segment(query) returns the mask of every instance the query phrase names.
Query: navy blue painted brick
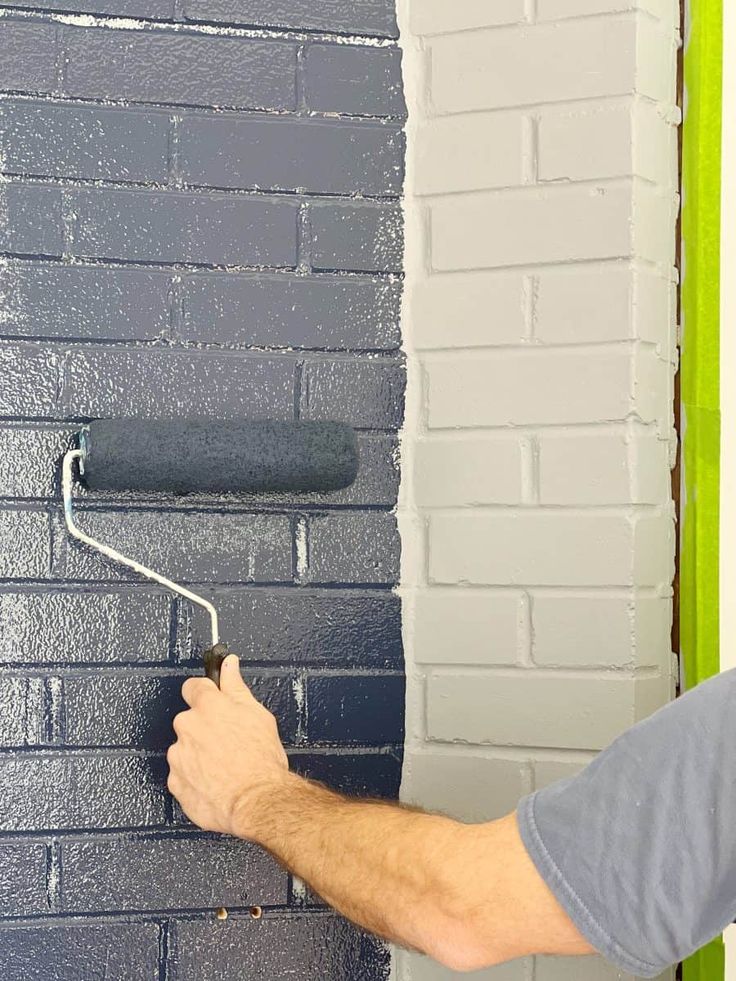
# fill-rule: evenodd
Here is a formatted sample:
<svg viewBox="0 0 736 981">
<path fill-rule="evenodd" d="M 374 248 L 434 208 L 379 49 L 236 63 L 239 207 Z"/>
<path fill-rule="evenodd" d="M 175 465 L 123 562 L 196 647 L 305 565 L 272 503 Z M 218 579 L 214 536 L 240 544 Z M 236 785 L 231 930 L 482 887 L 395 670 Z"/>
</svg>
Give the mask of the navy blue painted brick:
<svg viewBox="0 0 736 981">
<path fill-rule="evenodd" d="M 289 757 L 292 770 L 304 776 L 323 783 L 332 789 L 352 797 L 398 799 L 402 766 L 399 752 L 372 751 L 360 753 L 291 753 Z"/>
<path fill-rule="evenodd" d="M 65 720 L 65 741 L 71 746 L 125 746 L 159 751 L 166 749 L 175 739 L 172 726 L 174 716 L 186 707 L 181 698 L 181 687 L 185 676 L 163 677 L 134 675 L 114 676 L 91 676 L 87 674 L 63 678 L 63 701 Z M 291 678 L 287 676 L 268 676 L 246 672 L 245 677 L 253 692 L 277 717 L 282 738 L 287 743 L 293 743 L 297 725 L 296 702 Z"/>
<path fill-rule="evenodd" d="M 167 661 L 169 651 L 172 599 L 167 595 L 159 595 L 137 590 L 133 592 L 62 592 L 32 591 L 0 593 L 0 664 L 38 664 L 144 662 Z"/>
<path fill-rule="evenodd" d="M 140 979 L 155 979 L 158 975 L 159 941 L 159 927 L 153 923 L 106 924 L 76 923 L 18 927 L 4 926 L 0 932 L 0 975 L 4 981 L 39 981 L 51 978 L 55 981 L 136 981 Z"/>
<path fill-rule="evenodd" d="M 312 233 L 312 263 L 314 268 L 320 270 L 349 270 L 361 272 L 399 272 L 403 263 L 403 220 L 400 207 L 396 204 L 367 202 L 359 204 L 334 203 L 310 205 L 309 210 Z"/>
<path fill-rule="evenodd" d="M 42 4 L 37 0 L 30 0 L 30 2 L 18 2 L 18 0 L 0 0 L 0 7 L 11 6 L 18 8 L 27 8 L 36 9 L 41 5 L 44 10 L 75 13 L 107 14 L 113 16 L 119 16 L 154 19 L 169 19 L 173 17 L 174 7 L 173 0 L 43 0 Z"/>
<path fill-rule="evenodd" d="M 219 22 L 236 25 L 289 28 L 396 37 L 398 32 L 396 21 L 394 0 L 320 0 L 319 4 L 311 0 L 250 0 L 245 6 L 241 0 L 184 0 L 184 14 L 187 19 Z"/>
<path fill-rule="evenodd" d="M 297 202 L 239 195 L 95 189 L 72 191 L 71 198 L 75 218 L 72 253 L 77 256 L 164 263 L 179 262 L 228 265 L 265 265 L 291 268 L 296 262 Z"/>
<path fill-rule="evenodd" d="M 0 105 L 0 143 L 4 148 L 4 168 L 7 173 L 44 176 L 129 181 L 166 181 L 168 173 L 168 141 L 169 117 L 164 113 L 158 113 L 24 102 Z"/>
<path fill-rule="evenodd" d="M 51 496 L 55 492 L 58 463 L 69 442 L 69 432 L 57 429 L 10 426 L 0 426 L 0 497 L 13 498 L 42 498 Z"/>
<path fill-rule="evenodd" d="M 0 682 L 0 746 L 7 747 L 37 746 L 45 742 L 44 697 L 43 681 L 35 678 L 23 678 L 1 677 Z"/>
<path fill-rule="evenodd" d="M 0 831 L 47 831 L 89 828 L 134 828 L 163 825 L 165 820 L 165 783 L 167 768 L 163 759 L 81 752 L 65 750 L 61 752 L 26 752 L 20 755 L 0 754 Z"/>
<path fill-rule="evenodd" d="M 171 981 L 192 981 L 199 978 L 209 981 L 231 981 L 235 978 L 246 978 L 250 981 L 290 981 L 296 979 L 321 981 L 385 981 L 389 976 L 390 959 L 387 948 L 378 940 L 360 933 L 343 920 L 333 917 L 266 915 L 261 921 L 232 916 L 225 924 L 210 920 L 177 921 L 171 925 Z"/>
<path fill-rule="evenodd" d="M 0 916 L 28 916 L 48 912 L 48 903 L 46 891 L 46 870 L 47 858 L 46 847 L 40 843 L 27 843 L 8 844 L 2 843 L 0 849 Z M 2 944 L 2 936 L 0 932 L 0 947 Z"/>
<path fill-rule="evenodd" d="M 185 278 L 182 285 L 183 307 L 182 337 L 189 341 L 230 345 L 261 345 L 297 348 L 396 350 L 400 343 L 399 321 L 401 292 L 400 284 L 340 277 L 205 273 L 196 273 Z"/>
<path fill-rule="evenodd" d="M 368 121 L 363 123 L 313 119 L 300 120 L 196 115 L 183 119 L 180 134 L 180 162 L 183 179 L 190 184 L 232 188 L 255 188 L 277 190 L 300 190 L 338 194 L 386 195 L 399 193 L 402 185 L 404 147 L 403 134 L 396 128 Z"/>
<path fill-rule="evenodd" d="M 196 835 L 157 837 L 141 835 L 122 838 L 104 838 L 64 842 L 62 848 L 63 871 L 60 908 L 64 911 L 202 909 L 232 906 L 284 904 L 286 900 L 287 882 L 286 875 L 267 854 L 251 844 L 224 837 Z"/>
<path fill-rule="evenodd" d="M 56 79 L 56 28 L 50 24 L 2 18 L 0 22 L 0 89 L 27 92 L 50 92 L 54 88 Z"/>
<path fill-rule="evenodd" d="M 59 190 L 51 187 L 14 182 L 0 186 L 0 201 L 3 211 L 3 220 L 0 224 L 0 251 L 34 255 L 60 256 L 63 250 L 61 207 L 61 194 Z"/>
<path fill-rule="evenodd" d="M 402 665 L 401 624 L 400 600 L 392 595 L 371 595 L 358 591 L 299 589 L 232 589 L 213 591 L 210 595 L 219 612 L 222 635 L 241 659 L 279 663 L 397 668 Z M 186 625 L 190 614 L 193 618 L 190 656 L 198 656 L 210 643 L 207 616 L 187 604 L 182 604 Z"/>
<path fill-rule="evenodd" d="M 76 349 L 68 358 L 65 366 L 61 413 L 65 416 L 94 418 L 109 417 L 164 418 L 196 417 L 222 419 L 263 418 L 291 419 L 294 412 L 295 363 L 292 359 L 220 355 L 204 352 L 176 352 L 161 350 L 113 351 L 96 348 Z"/>
<path fill-rule="evenodd" d="M 66 56 L 64 94 L 87 98 L 110 98 L 149 103 L 166 103 L 222 107 L 290 110 L 296 107 L 296 45 L 278 40 L 258 40 L 240 37 L 210 37 L 188 33 L 69 28 L 63 34 Z"/>
<path fill-rule="evenodd" d="M 305 59 L 305 83 L 307 103 L 310 109 L 355 115 L 404 116 L 406 109 L 403 93 L 401 65 L 401 51 L 397 48 L 383 48 L 328 44 L 314 44 L 309 47 Z"/>
<path fill-rule="evenodd" d="M 11 579 L 40 579 L 48 577 L 50 544 L 49 539 L 49 522 L 47 516 L 41 512 L 21 510 L 0 510 L 0 578 Z"/>
<path fill-rule="evenodd" d="M 398 675 L 372 676 L 314 676 L 307 679 L 308 737 L 310 742 L 335 744 L 370 745 L 403 744 L 404 734 L 405 678 Z"/>
<path fill-rule="evenodd" d="M 292 574 L 291 522 L 287 516 L 275 514 L 233 514 L 132 511 L 126 512 L 87 512 L 79 515 L 79 525 L 89 533 L 176 581 L 221 583 L 263 581 L 272 582 L 291 581 Z M 136 573 L 114 563 L 88 548 L 59 534 L 54 572 L 60 577 L 73 580 L 142 581 Z"/>
<path fill-rule="evenodd" d="M 401 547 L 395 516 L 386 512 L 352 512 L 328 514 L 309 518 L 308 547 L 309 565 L 307 579 L 313 583 L 351 583 L 390 584 L 398 582 Z"/>
<path fill-rule="evenodd" d="M 29 344 L 6 344 L 0 345 L 0 414 L 7 416 L 49 416 L 54 414 L 59 366 L 58 354 Z"/>
<path fill-rule="evenodd" d="M 303 371 L 301 413 L 303 418 L 316 419 L 341 419 L 360 429 L 399 429 L 403 421 L 404 397 L 406 374 L 403 363 L 389 360 L 352 359 L 331 361 L 323 360 L 307 361 Z"/>
<path fill-rule="evenodd" d="M 5 336 L 63 338 L 85 340 L 155 340 L 169 330 L 169 292 L 171 288 L 171 276 L 163 272 L 16 261 L 8 261 L 7 265 L 0 265 L 0 293 L 3 297 L 3 318 L 0 330 Z"/>
</svg>

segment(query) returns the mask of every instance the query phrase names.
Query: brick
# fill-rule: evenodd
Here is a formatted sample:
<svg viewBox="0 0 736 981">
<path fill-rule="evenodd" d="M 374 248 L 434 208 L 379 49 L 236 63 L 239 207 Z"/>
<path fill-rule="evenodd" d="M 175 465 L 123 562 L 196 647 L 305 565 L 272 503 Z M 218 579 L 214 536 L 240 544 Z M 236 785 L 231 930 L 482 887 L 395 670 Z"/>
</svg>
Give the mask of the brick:
<svg viewBox="0 0 736 981">
<path fill-rule="evenodd" d="M 670 96 L 675 77 L 670 78 L 669 69 L 674 67 L 674 38 L 659 31 L 655 24 L 631 19 L 591 18 L 497 32 L 478 32 L 438 38 L 431 45 L 432 67 L 431 89 L 433 105 L 438 114 L 625 95 L 637 93 L 655 100 L 675 101 Z"/>
<path fill-rule="evenodd" d="M 9 102 L 0 107 L 0 137 L 5 149 L 4 169 L 7 173 L 89 179 L 132 181 L 166 181 L 168 176 L 168 139 L 169 117 L 162 113 L 154 113 L 25 102 L 15 103 Z"/>
<path fill-rule="evenodd" d="M 0 413 L 9 416 L 48 416 L 54 414 L 59 362 L 56 354 L 29 344 L 3 344 L 0 348 L 0 375 L 2 382 L 0 389 Z"/>
<path fill-rule="evenodd" d="M 292 110 L 296 108 L 296 44 L 273 40 L 257 40 L 241 37 L 210 37 L 178 33 L 69 28 L 64 33 L 66 61 L 64 91 L 68 96 L 221 107 Z"/>
<path fill-rule="evenodd" d="M 87 533 L 116 548 L 178 582 L 215 582 L 292 581 L 291 521 L 285 514 L 236 514 L 161 512 L 136 510 L 124 513 L 106 512 L 87 512 L 79 516 L 79 524 Z M 63 538 L 55 558 L 56 574 L 66 579 L 84 580 L 141 581 L 136 573 L 112 562 L 83 546 Z"/>
<path fill-rule="evenodd" d="M 159 927 L 157 923 L 99 924 L 92 922 L 81 924 L 45 924 L 35 927 L 4 926 L 0 948 L 0 972 L 5 981 L 27 981 L 37 975 L 40 966 L 46 965 L 52 968 L 55 981 L 77 981 L 81 976 L 87 981 L 129 981 L 133 978 L 154 978 L 158 970 L 159 950 Z M 99 956 L 104 949 L 105 957 Z"/>
<path fill-rule="evenodd" d="M 262 418 L 289 419 L 293 417 L 294 393 L 294 363 L 290 360 L 220 356 L 206 352 L 192 353 L 145 350 L 131 351 L 113 351 L 89 348 L 76 350 L 67 360 L 62 405 L 64 415 L 98 417 L 174 418 L 183 416 L 219 419 Z"/>
<path fill-rule="evenodd" d="M 669 700 L 669 683 L 667 678 L 638 678 L 613 674 L 606 678 L 556 677 L 547 672 L 518 671 L 483 675 L 432 675 L 428 681 L 428 708 L 427 731 L 431 741 L 459 741 L 477 744 L 601 750 L 626 729 L 647 716 Z"/>
<path fill-rule="evenodd" d="M 312 676 L 307 679 L 307 736 L 311 743 L 345 743 L 355 745 L 375 745 L 402 744 L 404 739 L 404 716 L 405 682 L 403 675 L 366 676 Z"/>
<path fill-rule="evenodd" d="M 0 578 L 13 579 L 41 579 L 48 577 L 50 546 L 48 517 L 41 512 L 17 510 L 0 511 Z"/>
<path fill-rule="evenodd" d="M 144 662 L 164 661 L 168 659 L 172 601 L 169 596 L 134 593 L 24 592 L 0 593 L 0 662 L 30 664 Z"/>
<path fill-rule="evenodd" d="M 500 504 L 519 504 L 522 499 L 522 442 L 517 439 L 479 439 L 435 438 L 428 440 L 420 440 L 415 445 L 415 494 L 417 503 L 423 507 L 452 507 Z"/>
<path fill-rule="evenodd" d="M 27 916 L 48 912 L 48 902 L 46 894 L 46 866 L 47 858 L 45 845 L 40 843 L 5 844 L 0 844 L 0 863 L 3 873 L 0 883 L 0 911 L 4 917 L 11 916 Z"/>
<path fill-rule="evenodd" d="M 0 296 L 3 302 L 2 332 L 11 336 L 60 338 L 90 340 L 157 340 L 169 330 L 169 291 L 171 287 L 171 277 L 162 273 L 137 270 L 8 261 L 0 266 Z"/>
<path fill-rule="evenodd" d="M 407 776 L 403 796 L 404 801 L 470 823 L 481 823 L 503 817 L 515 809 L 519 799 L 531 789 L 530 773 L 527 765 L 518 761 L 471 756 L 448 755 L 422 751 L 412 754 L 406 763 Z"/>
<path fill-rule="evenodd" d="M 406 369 L 400 362 L 367 360 L 311 361 L 305 364 L 302 385 L 302 417 L 308 419 L 342 419 L 357 428 L 399 429 L 403 421 Z"/>
<path fill-rule="evenodd" d="M 317 6 L 310 0 L 250 0 L 245 11 L 240 0 L 184 0 L 184 14 L 187 19 L 213 21 L 246 26 L 293 28 L 301 30 L 310 30 L 398 37 L 394 0 L 324 0 Z"/>
<path fill-rule="evenodd" d="M 352 123 L 320 119 L 295 120 L 274 118 L 189 116 L 182 121 L 180 132 L 180 167 L 185 183 L 230 188 L 251 188 L 348 194 L 387 195 L 400 193 L 403 179 L 404 137 L 399 129 L 370 121 Z"/>
<path fill-rule="evenodd" d="M 39 745 L 45 741 L 44 700 L 43 682 L 38 679 L 3 677 L 0 681 L 0 747 L 10 748 Z"/>
<path fill-rule="evenodd" d="M 465 583 L 481 585 L 538 585 L 593 586 L 662 585 L 672 581 L 673 564 L 669 549 L 674 540 L 669 517 L 649 518 L 590 513 L 574 514 L 538 512 L 482 515 L 459 517 L 437 514 L 430 519 L 429 581 L 440 583 Z"/>
<path fill-rule="evenodd" d="M 533 764 L 534 786 L 537 791 L 556 782 L 574 777 L 583 770 L 586 764 L 578 761 L 564 760 L 546 760 L 535 760 Z"/>
<path fill-rule="evenodd" d="M 403 220 L 401 208 L 394 203 L 386 204 L 364 203 L 360 204 L 330 204 L 310 205 L 309 211 L 312 234 L 312 264 L 315 269 L 330 270 L 350 270 L 360 272 L 399 272 L 403 267 Z"/>
<path fill-rule="evenodd" d="M 286 900 L 286 877 L 267 854 L 251 844 L 224 837 L 191 836 L 158 838 L 140 835 L 123 838 L 104 838 L 64 842 L 62 848 L 63 876 L 61 886 L 61 909 L 70 912 L 105 910 L 207 909 L 232 906 L 285 904 Z"/>
<path fill-rule="evenodd" d="M 72 198 L 75 218 L 71 252 L 78 257 L 112 258 L 135 261 L 184 262 L 204 264 L 294 266 L 296 262 L 296 226 L 298 203 L 290 200 L 269 200 L 259 197 L 212 194 L 95 189 L 74 191 Z"/>
<path fill-rule="evenodd" d="M 0 757 L 0 825 L 6 831 L 32 831 L 94 828 L 98 829 L 163 825 L 165 821 L 165 782 L 167 770 L 164 760 L 116 755 L 88 754 L 64 750 L 61 754 L 39 753 Z"/>
<path fill-rule="evenodd" d="M 659 387 L 666 379 L 669 370 L 652 352 L 621 348 L 615 351 L 592 349 L 584 353 L 550 352 L 535 350 L 475 355 L 472 360 L 451 357 L 426 364 L 429 392 L 428 424 L 431 429 L 458 427 L 520 425 L 542 423 L 547 425 L 624 420 L 635 414 L 643 422 L 655 422 L 659 409 L 657 402 Z M 640 382 L 632 390 L 632 370 Z"/>
<path fill-rule="evenodd" d="M 355 981 L 384 981 L 388 976 L 390 957 L 387 947 L 380 941 L 359 932 L 344 920 L 332 917 L 302 915 L 280 916 L 268 915 L 259 921 L 234 917 L 221 924 L 211 920 L 175 921 L 172 925 L 171 948 L 171 981 L 187 981 L 197 976 L 212 981 L 226 981 L 239 975 L 252 981 L 285 981 L 289 978 L 349 978 Z"/>
<path fill-rule="evenodd" d="M 415 285 L 412 296 L 415 343 L 419 350 L 485 347 L 520 344 L 528 333 L 527 316 L 527 292 L 523 275 L 516 273 L 484 273 L 458 273 L 424 278 Z"/>
<path fill-rule="evenodd" d="M 481 190 L 520 185 L 524 182 L 525 120 L 522 115 L 471 115 L 428 120 L 418 129 L 416 149 L 416 191 L 420 194 L 435 194 Z"/>
<path fill-rule="evenodd" d="M 402 951 L 398 951 L 399 963 L 403 965 L 405 973 L 400 976 L 407 981 L 456 981 L 460 977 L 464 977 L 472 981 L 528 981 L 532 976 L 532 959 L 517 960 L 489 969 L 462 975 L 445 968 L 438 963 L 420 955 Z"/>
<path fill-rule="evenodd" d="M 337 753 L 290 753 L 291 768 L 305 777 L 322 782 L 339 792 L 352 797 L 398 799 L 401 776 L 401 753 L 397 751 L 369 751 L 353 754 L 342 750 Z"/>
<path fill-rule="evenodd" d="M 636 176 L 669 186 L 676 186 L 677 129 L 672 119 L 660 105 L 636 100 L 622 105 L 595 104 L 563 110 L 545 110 L 540 119 L 538 143 L 539 179 L 543 181 L 582 180 Z"/>
<path fill-rule="evenodd" d="M 634 594 L 628 597 L 608 596 L 535 596 L 533 600 L 533 658 L 540 666 L 585 667 L 597 666 L 614 668 L 659 666 L 666 668 L 670 653 L 670 639 L 672 616 L 672 600 L 663 598 L 639 597 Z"/>
<path fill-rule="evenodd" d="M 267 590 L 259 589 L 216 590 L 211 595 L 219 613 L 222 636 L 227 638 L 229 647 L 245 661 L 253 660 L 281 664 L 384 668 L 400 669 L 403 665 L 401 630 L 401 602 L 395 595 L 370 595 L 363 591 L 296 589 Z M 204 612 L 191 608 L 188 612 L 194 620 L 190 628 L 187 617 L 182 628 L 186 634 L 191 629 L 192 655 L 197 657 L 210 645 L 209 620 Z"/>
<path fill-rule="evenodd" d="M 674 199 L 649 185 L 629 182 L 615 186 L 559 186 L 436 200 L 431 207 L 431 244 L 433 269 L 447 271 L 588 260 L 640 258 L 659 263 L 673 261 L 675 209 Z M 498 234 L 489 234 L 489 230 L 499 229 Z"/>
<path fill-rule="evenodd" d="M 401 345 L 399 324 L 401 289 L 399 284 L 376 280 L 347 279 L 343 277 L 289 277 L 281 275 L 239 275 L 215 273 L 198 273 L 185 278 L 182 285 L 183 319 L 180 329 L 182 337 L 189 341 L 233 345 L 250 345 L 304 349 L 369 349 L 393 351 Z"/>
<path fill-rule="evenodd" d="M 3 426 L 0 430 L 0 497 L 17 498 L 44 498 L 55 494 L 59 460 L 70 442 L 70 433 L 58 430 Z"/>
<path fill-rule="evenodd" d="M 43 0 L 43 10 L 76 13 L 107 14 L 118 17 L 130 17 L 152 19 L 172 19 L 174 5 L 173 0 Z M 0 0 L 0 7 L 6 6 L 21 7 L 35 7 L 33 0 L 29 3 L 19 3 L 15 0 Z"/>
<path fill-rule="evenodd" d="M 394 514 L 383 512 L 353 512 L 318 516 L 310 519 L 308 530 L 308 581 L 314 583 L 392 584 L 398 581 L 400 560 L 400 542 Z"/>
<path fill-rule="evenodd" d="M 406 112 L 403 91 L 401 64 L 401 51 L 397 48 L 360 47 L 351 45 L 313 44 L 307 50 L 304 61 L 304 81 L 307 106 L 312 110 L 354 115 L 389 116 L 404 116 Z"/>
<path fill-rule="evenodd" d="M 54 89 L 56 82 L 56 30 L 53 24 L 3 18 L 0 22 L 0 88 L 12 91 L 37 92 L 49 93 Z"/>
<path fill-rule="evenodd" d="M 522 628 L 527 615 L 525 597 L 520 593 L 495 594 L 482 591 L 423 589 L 416 597 L 413 620 L 415 659 L 420 663 L 440 663 L 514 665 L 519 661 L 522 650 Z"/>
<path fill-rule="evenodd" d="M 414 0 L 411 4 L 410 22 L 412 31 L 420 35 L 429 35 L 455 32 L 522 22 L 525 18 L 525 9 L 524 0 L 496 0 L 491 4 L 483 0 L 467 0 L 459 7 L 448 5 L 445 0 Z"/>
<path fill-rule="evenodd" d="M 589 15 L 645 10 L 671 25 L 679 24 L 679 9 L 676 0 L 539 0 L 537 10 L 538 21 L 554 20 Z"/>
<path fill-rule="evenodd" d="M 62 682 L 65 723 L 65 741 L 70 745 L 85 746 L 120 746 L 142 748 L 148 750 L 165 750 L 174 740 L 172 725 L 174 716 L 187 707 L 181 698 L 181 686 L 186 676 L 102 675 L 91 677 L 87 675 L 65 677 Z M 295 699 L 291 677 L 246 673 L 245 677 L 254 694 L 278 719 L 281 737 L 286 743 L 293 744 L 297 727 Z"/>
<path fill-rule="evenodd" d="M 536 959 L 536 968 L 535 981 L 637 981 L 635 976 L 621 971 L 601 957 L 545 957 L 541 956 Z"/>
<path fill-rule="evenodd" d="M 61 192 L 56 188 L 20 183 L 0 184 L 0 251 L 33 255 L 60 256 L 63 250 L 61 208 Z"/>
</svg>

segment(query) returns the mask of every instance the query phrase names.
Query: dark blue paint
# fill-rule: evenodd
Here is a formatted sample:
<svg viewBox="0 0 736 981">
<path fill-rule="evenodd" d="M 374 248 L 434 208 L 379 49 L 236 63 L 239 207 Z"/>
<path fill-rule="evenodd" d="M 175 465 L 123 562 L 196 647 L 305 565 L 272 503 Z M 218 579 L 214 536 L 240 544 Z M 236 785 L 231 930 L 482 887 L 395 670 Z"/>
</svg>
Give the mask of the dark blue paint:
<svg viewBox="0 0 736 981">
<path fill-rule="evenodd" d="M 401 53 L 399 49 L 368 47 L 353 49 L 332 44 L 314 44 L 308 49 L 306 57 L 306 98 L 309 109 L 356 115 L 387 116 L 402 116 L 406 113 L 401 74 Z"/>
<path fill-rule="evenodd" d="M 317 676 L 307 680 L 308 730 L 309 741 L 314 743 L 366 745 L 404 744 L 404 712 L 405 680 L 403 676 Z"/>
<path fill-rule="evenodd" d="M 351 796 L 360 797 L 395 799 L 398 795 L 401 777 L 401 746 L 393 750 L 355 754 L 339 751 L 312 753 L 291 752 L 290 757 L 291 767 L 296 772 L 325 784 L 335 790 Z"/>
<path fill-rule="evenodd" d="M 0 251 L 22 254 L 60 256 L 63 251 L 61 193 L 55 188 L 18 182 L 3 186 L 3 221 L 0 225 Z M 0 19 L 0 31 L 3 24 Z"/>
<path fill-rule="evenodd" d="M 403 420 L 404 402 L 403 396 L 405 375 L 403 363 L 388 359 L 341 361 L 314 359 L 306 364 L 301 392 L 303 417 L 312 419 L 345 418 L 356 428 L 399 429 Z"/>
<path fill-rule="evenodd" d="M 241 0 L 183 0 L 185 19 L 211 21 L 234 25 L 295 28 L 307 30 L 332 31 L 393 37 L 398 35 L 394 0 L 321 0 L 320 4 L 311 0 L 249 0 L 246 6 Z"/>
<path fill-rule="evenodd" d="M 312 254 L 314 268 L 322 270 L 346 270 L 360 272 L 400 272 L 403 265 L 403 217 L 400 208 L 394 204 L 368 202 L 359 204 L 340 203 L 310 205 L 310 218 L 314 239 Z"/>
<path fill-rule="evenodd" d="M 15 90 L 47 93 L 51 91 L 55 83 L 56 30 L 54 25 L 17 19 L 3 18 L 0 22 L 0 88 L 11 91 Z"/>
</svg>

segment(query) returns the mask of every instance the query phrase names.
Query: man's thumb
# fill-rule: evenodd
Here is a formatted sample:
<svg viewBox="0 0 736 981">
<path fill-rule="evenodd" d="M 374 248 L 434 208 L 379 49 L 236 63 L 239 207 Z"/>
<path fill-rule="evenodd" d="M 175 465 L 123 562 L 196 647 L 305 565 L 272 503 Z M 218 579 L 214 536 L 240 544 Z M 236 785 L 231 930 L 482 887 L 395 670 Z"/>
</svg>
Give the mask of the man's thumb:
<svg viewBox="0 0 736 981">
<path fill-rule="evenodd" d="M 224 660 L 221 666 L 220 677 L 220 687 L 221 691 L 234 693 L 240 691 L 246 687 L 245 683 L 240 672 L 239 659 L 236 654 L 230 654 Z"/>
</svg>

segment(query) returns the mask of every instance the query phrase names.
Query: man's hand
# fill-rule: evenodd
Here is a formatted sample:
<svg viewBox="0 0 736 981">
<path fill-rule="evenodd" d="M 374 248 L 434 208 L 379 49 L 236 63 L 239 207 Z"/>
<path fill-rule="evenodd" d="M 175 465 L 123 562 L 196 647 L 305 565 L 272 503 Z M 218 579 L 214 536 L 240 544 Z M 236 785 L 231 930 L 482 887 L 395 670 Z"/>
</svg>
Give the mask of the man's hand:
<svg viewBox="0 0 736 981">
<path fill-rule="evenodd" d="M 168 787 L 190 819 L 204 829 L 242 837 L 257 837 L 252 817 L 259 794 L 270 792 L 288 777 L 288 761 L 279 737 L 277 724 L 273 715 L 254 698 L 241 676 L 237 656 L 229 655 L 222 664 L 220 689 L 208 678 L 190 678 L 183 684 L 182 695 L 189 708 L 173 719 L 177 740 L 169 749 L 167 756 L 170 769 Z"/>
</svg>

